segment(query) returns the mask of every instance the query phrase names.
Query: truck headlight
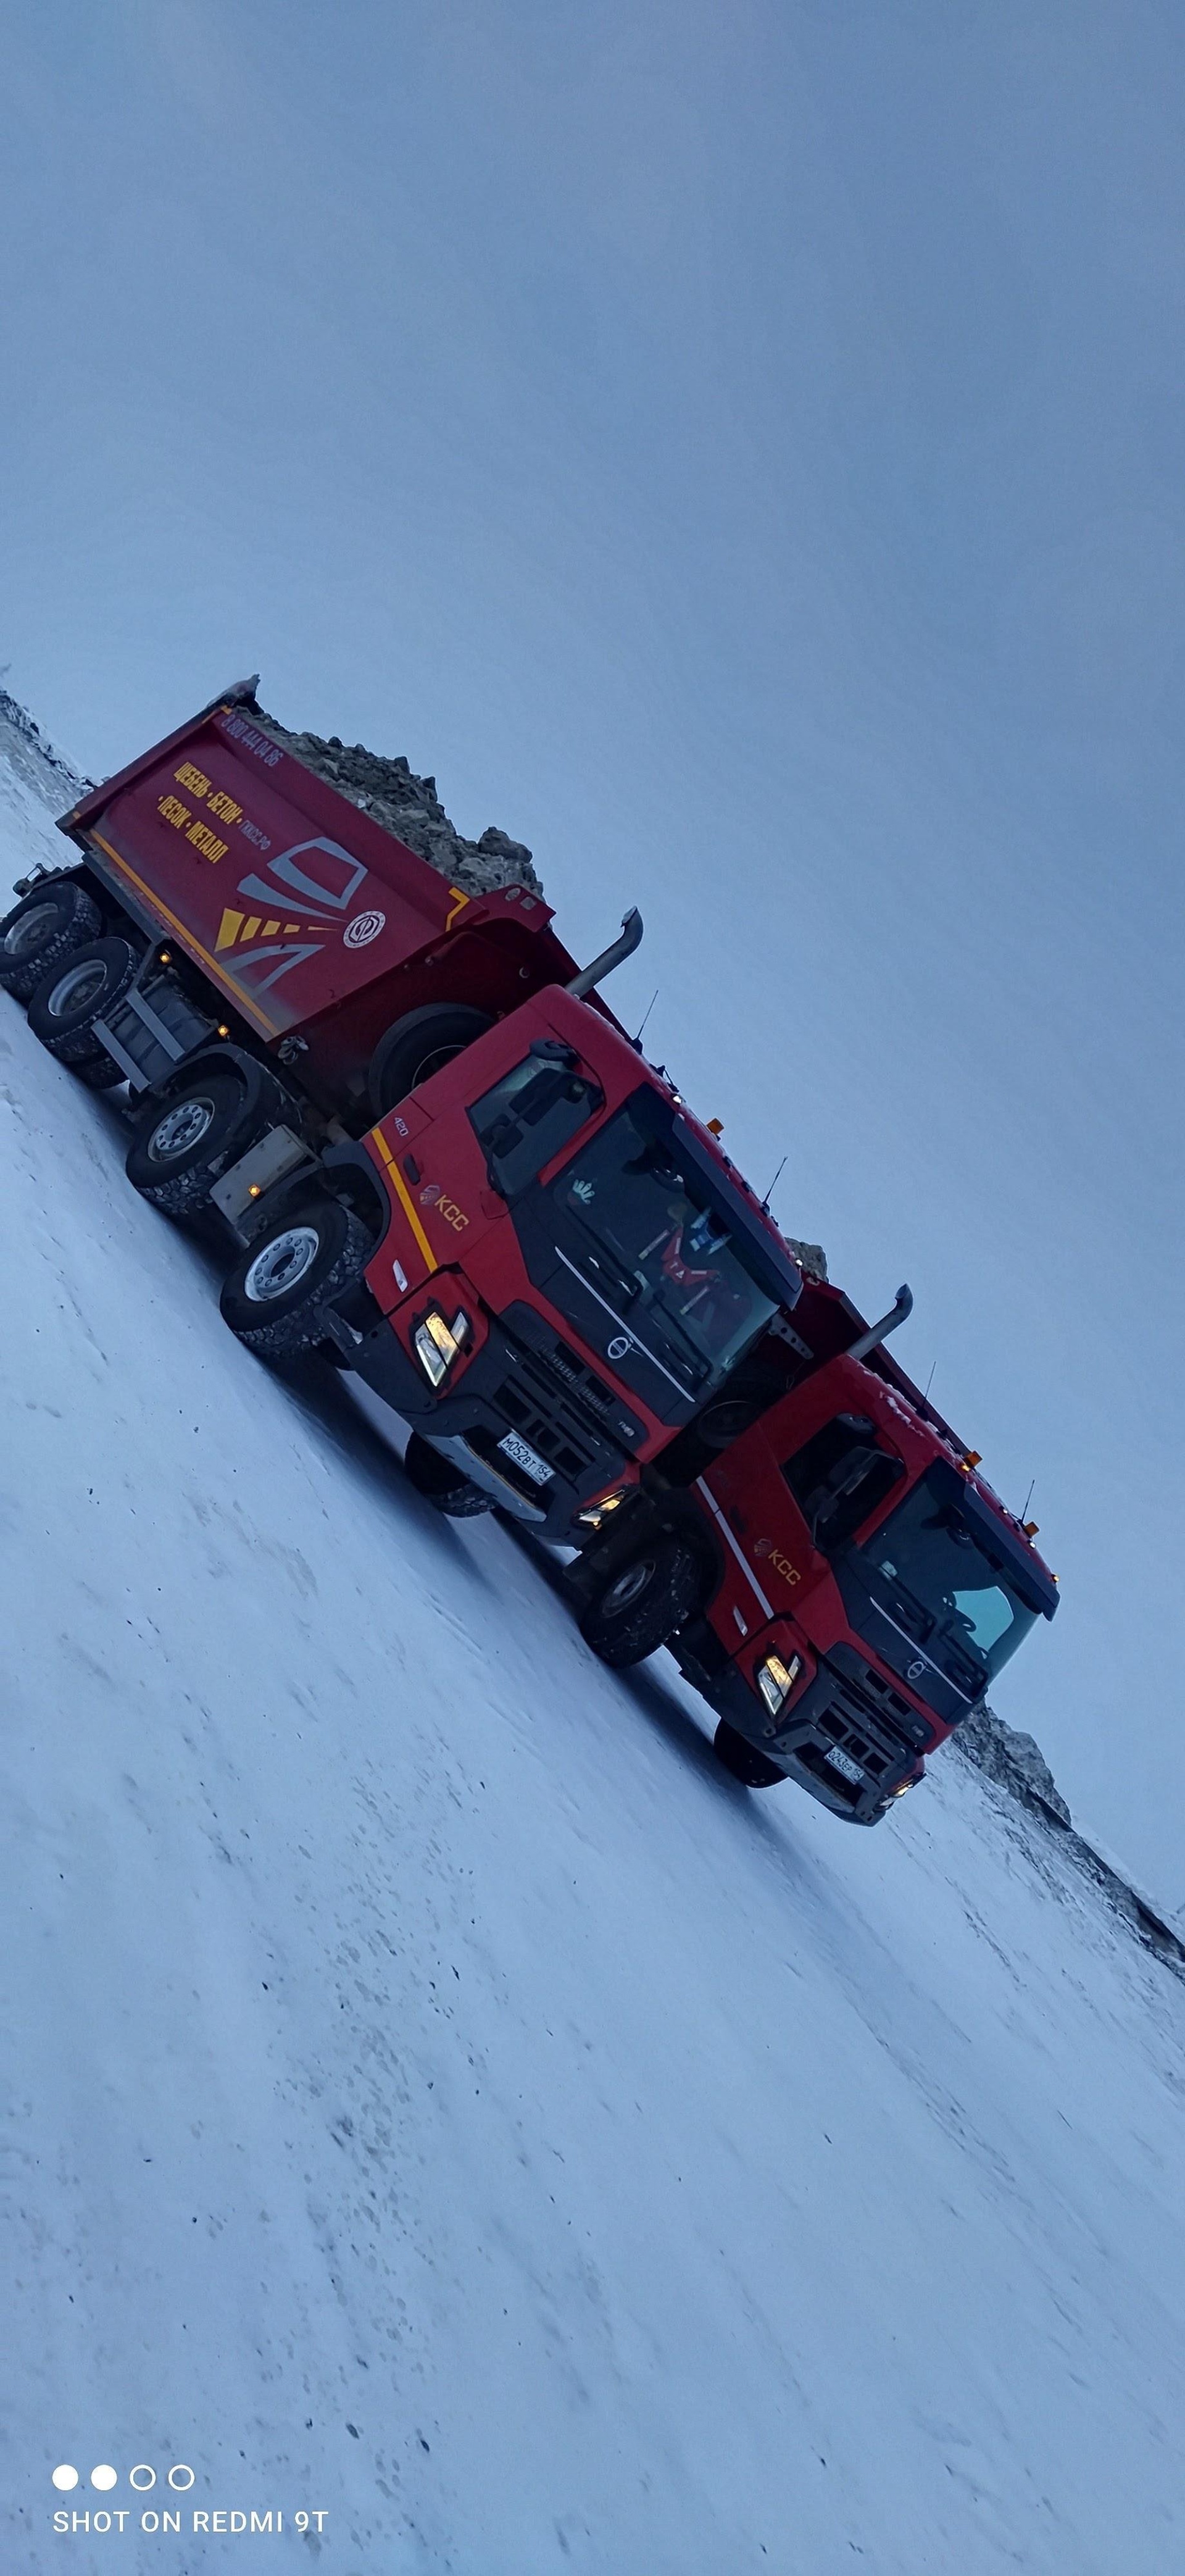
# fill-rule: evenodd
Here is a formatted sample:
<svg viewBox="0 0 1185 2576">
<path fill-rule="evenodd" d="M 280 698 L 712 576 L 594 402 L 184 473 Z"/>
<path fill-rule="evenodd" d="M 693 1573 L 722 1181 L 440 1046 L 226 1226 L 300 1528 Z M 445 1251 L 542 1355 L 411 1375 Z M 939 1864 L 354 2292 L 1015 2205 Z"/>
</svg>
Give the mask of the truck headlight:
<svg viewBox="0 0 1185 2576">
<path fill-rule="evenodd" d="M 765 1657 L 758 1668 L 756 1675 L 759 1691 L 772 1718 L 778 1715 L 802 1668 L 801 1658 L 796 1654 L 792 1655 L 788 1665 L 774 1652 Z"/>
<path fill-rule="evenodd" d="M 442 1385 L 470 1334 L 470 1320 L 464 1312 L 458 1312 L 450 1323 L 438 1309 L 432 1309 L 413 1331 L 413 1346 L 431 1386 L 436 1389 Z"/>
<path fill-rule="evenodd" d="M 626 1500 L 629 1488 L 623 1487 L 613 1491 L 575 1515 L 577 1525 L 594 1531 L 599 1530 L 604 1520 Z"/>
</svg>

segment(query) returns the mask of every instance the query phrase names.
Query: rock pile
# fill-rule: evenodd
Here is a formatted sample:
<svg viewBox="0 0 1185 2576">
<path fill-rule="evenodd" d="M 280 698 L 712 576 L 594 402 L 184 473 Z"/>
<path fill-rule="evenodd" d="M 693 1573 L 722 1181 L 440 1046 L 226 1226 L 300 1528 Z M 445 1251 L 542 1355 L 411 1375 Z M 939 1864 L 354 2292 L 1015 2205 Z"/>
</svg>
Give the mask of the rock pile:
<svg viewBox="0 0 1185 2576">
<path fill-rule="evenodd" d="M 1033 1736 L 1010 1728 L 986 1706 L 963 1719 L 953 1739 L 966 1758 L 995 1782 L 1027 1804 L 1038 1806 L 1064 1827 L 1071 1826 L 1071 1813 Z"/>
<path fill-rule="evenodd" d="M 462 890 L 475 895 L 516 883 L 539 897 L 544 892 L 529 848 L 490 825 L 476 842 L 465 839 L 454 827 L 437 794 L 435 778 L 413 774 L 406 757 L 377 755 L 360 744 L 347 747 L 336 737 L 322 738 L 308 731 L 291 732 L 253 703 L 251 717 L 274 739 Z"/>
<path fill-rule="evenodd" d="M 828 1277 L 826 1256 L 821 1246 L 785 1236 L 784 1241 L 806 1277 L 812 1280 L 825 1283 Z"/>
</svg>

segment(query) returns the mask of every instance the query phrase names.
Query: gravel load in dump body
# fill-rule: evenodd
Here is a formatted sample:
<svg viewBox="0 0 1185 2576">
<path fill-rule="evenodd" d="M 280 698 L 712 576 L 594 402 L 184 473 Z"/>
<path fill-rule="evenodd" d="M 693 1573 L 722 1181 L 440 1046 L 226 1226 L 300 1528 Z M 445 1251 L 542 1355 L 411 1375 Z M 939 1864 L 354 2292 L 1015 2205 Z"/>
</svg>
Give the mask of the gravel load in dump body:
<svg viewBox="0 0 1185 2576">
<path fill-rule="evenodd" d="M 829 1278 L 825 1253 L 820 1245 L 803 1241 L 787 1236 L 782 1237 L 806 1277 L 825 1284 Z"/>
<path fill-rule="evenodd" d="M 337 737 L 322 738 L 311 732 L 291 732 L 255 704 L 250 711 L 263 730 L 449 880 L 468 894 L 482 894 L 514 883 L 541 897 L 544 891 L 529 848 L 490 825 L 475 843 L 457 832 L 437 795 L 435 778 L 417 776 L 402 755 L 388 757 L 371 752 L 361 745 L 345 746 Z"/>
</svg>

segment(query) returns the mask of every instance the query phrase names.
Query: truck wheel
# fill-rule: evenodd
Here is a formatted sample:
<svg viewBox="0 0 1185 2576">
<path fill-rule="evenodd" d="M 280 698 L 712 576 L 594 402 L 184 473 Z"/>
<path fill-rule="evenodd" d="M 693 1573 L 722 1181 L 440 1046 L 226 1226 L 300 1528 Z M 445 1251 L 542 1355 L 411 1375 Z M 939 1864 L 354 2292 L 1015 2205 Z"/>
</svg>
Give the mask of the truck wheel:
<svg viewBox="0 0 1185 2576">
<path fill-rule="evenodd" d="M 376 1120 L 383 1118 L 402 1099 L 437 1072 L 494 1024 L 488 1014 L 467 1005 L 441 1005 L 424 1006 L 402 1017 L 378 1040 L 367 1074 L 370 1103 Z"/>
<path fill-rule="evenodd" d="M 219 1302 L 223 1319 L 246 1346 L 265 1359 L 287 1357 L 311 1350 L 326 1337 L 323 1306 L 360 1281 L 372 1249 L 372 1237 L 358 1218 L 335 1199 L 312 1200 L 279 1219 L 247 1249 L 224 1284 Z"/>
<path fill-rule="evenodd" d="M 695 1556 L 675 1539 L 662 1539 L 614 1573 L 605 1587 L 586 1608 L 579 1622 L 581 1633 L 598 1658 L 617 1670 L 634 1665 L 659 1649 L 696 1607 L 701 1579 Z"/>
<path fill-rule="evenodd" d="M 467 1478 L 450 1460 L 443 1456 L 418 1434 L 412 1433 L 404 1458 L 405 1471 L 416 1490 L 446 1516 L 462 1518 L 479 1516 L 492 1508 L 492 1500 Z"/>
<path fill-rule="evenodd" d="M 196 1071 L 185 1089 L 174 1089 L 163 1103 L 157 1100 L 139 1117 L 124 1167 L 134 1188 L 154 1205 L 173 1217 L 193 1215 L 209 1203 L 210 1193 L 225 1166 L 254 1143 L 256 1122 L 244 1120 L 246 1094 L 243 1083 L 227 1068 Z"/>
<path fill-rule="evenodd" d="M 712 1450 L 723 1450 L 744 1433 L 785 1390 L 785 1383 L 771 1373 L 749 1382 L 739 1395 L 727 1396 L 710 1404 L 696 1420 L 695 1428 L 698 1438 Z"/>
<path fill-rule="evenodd" d="M 722 1719 L 717 1727 L 713 1741 L 714 1750 L 721 1763 L 738 1781 L 751 1788 L 764 1788 L 783 1785 L 786 1775 L 782 1770 Z"/>
<path fill-rule="evenodd" d="M 43 977 L 74 950 L 95 940 L 103 927 L 99 909 L 84 888 L 74 879 L 64 878 L 34 889 L 0 921 L 0 985 L 26 1003 Z"/>
<path fill-rule="evenodd" d="M 107 935 L 77 949 L 68 962 L 41 976 L 27 1008 L 30 1027 L 52 1055 L 67 1065 L 79 1065 L 85 1060 L 96 1065 L 100 1060 L 111 1066 L 110 1081 L 123 1079 L 120 1070 L 94 1033 L 94 1021 L 117 1003 L 133 981 L 140 961 L 129 941 L 117 935 Z"/>
</svg>

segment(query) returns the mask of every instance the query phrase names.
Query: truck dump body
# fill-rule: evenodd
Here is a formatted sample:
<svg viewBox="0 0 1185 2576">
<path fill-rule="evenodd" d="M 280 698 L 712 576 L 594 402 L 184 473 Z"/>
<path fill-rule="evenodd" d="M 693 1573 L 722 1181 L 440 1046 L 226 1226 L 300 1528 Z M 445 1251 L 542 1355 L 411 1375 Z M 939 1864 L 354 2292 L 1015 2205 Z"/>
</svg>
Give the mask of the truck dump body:
<svg viewBox="0 0 1185 2576">
<path fill-rule="evenodd" d="M 474 897 L 454 885 L 275 741 L 238 706 L 224 705 L 191 722 L 83 800 L 61 822 L 136 921 L 152 935 L 170 937 L 267 1047 L 299 1035 L 308 1051 L 312 1087 L 356 1077 L 382 1031 L 398 1016 L 446 995 L 496 1015 L 546 984 L 569 981 L 577 966 L 551 929 L 552 911 L 535 893 L 512 886 Z"/>
</svg>

